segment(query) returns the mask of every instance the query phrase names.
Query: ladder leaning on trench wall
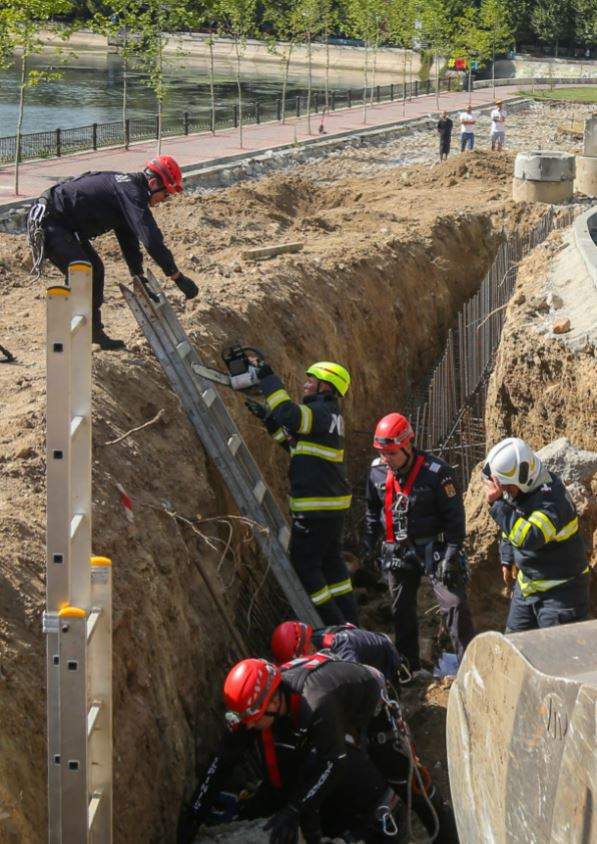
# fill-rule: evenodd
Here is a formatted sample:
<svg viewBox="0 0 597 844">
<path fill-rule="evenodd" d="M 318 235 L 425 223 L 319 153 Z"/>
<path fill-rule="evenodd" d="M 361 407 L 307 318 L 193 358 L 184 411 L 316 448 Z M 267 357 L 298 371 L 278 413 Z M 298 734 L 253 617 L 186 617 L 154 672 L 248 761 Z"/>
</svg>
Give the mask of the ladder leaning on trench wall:
<svg viewBox="0 0 597 844">
<path fill-rule="evenodd" d="M 92 518 L 91 469 L 92 465 L 91 366 L 91 264 L 80 262 L 69 264 L 68 286 L 54 286 L 47 289 L 47 548 L 46 609 L 42 620 L 47 643 L 48 816 L 49 844 L 109 844 L 112 840 L 112 665 L 111 560 L 91 554 Z"/>
</svg>

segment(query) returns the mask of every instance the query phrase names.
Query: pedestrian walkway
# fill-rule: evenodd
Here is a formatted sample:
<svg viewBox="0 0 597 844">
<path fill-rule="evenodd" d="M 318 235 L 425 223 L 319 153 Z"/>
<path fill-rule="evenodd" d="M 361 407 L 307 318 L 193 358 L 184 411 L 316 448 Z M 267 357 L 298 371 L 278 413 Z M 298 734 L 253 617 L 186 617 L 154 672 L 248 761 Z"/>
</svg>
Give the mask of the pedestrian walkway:
<svg viewBox="0 0 597 844">
<path fill-rule="evenodd" d="M 321 115 L 314 113 L 311 117 L 311 136 L 308 132 L 306 116 L 285 123 L 274 122 L 245 126 L 243 130 L 243 147 L 239 147 L 239 131 L 233 128 L 218 131 L 215 135 L 207 133 L 163 139 L 161 152 L 173 155 L 184 169 L 207 166 L 216 159 L 222 165 L 227 157 L 233 159 L 243 154 L 258 154 L 294 143 L 317 139 Z M 20 199 L 34 198 L 60 180 L 91 170 L 137 171 L 142 169 L 145 161 L 156 153 L 156 141 L 134 144 L 127 151 L 121 147 L 97 151 L 89 151 L 58 158 L 24 162 L 19 168 L 20 192 L 16 198 L 13 191 L 14 166 L 7 166 L 0 170 L 0 207 L 9 205 Z M 401 99 L 368 106 L 366 128 L 395 124 L 437 113 L 436 95 L 431 93 L 406 102 L 405 108 Z M 362 106 L 355 106 L 326 114 L 324 124 L 327 139 L 349 132 L 356 132 L 365 128 Z M 454 111 L 462 109 L 469 101 L 477 108 L 493 103 L 492 88 L 482 88 L 469 92 L 444 92 L 440 94 L 440 110 Z M 499 87 L 495 93 L 503 101 L 517 97 L 524 86 L 519 84 Z"/>
</svg>

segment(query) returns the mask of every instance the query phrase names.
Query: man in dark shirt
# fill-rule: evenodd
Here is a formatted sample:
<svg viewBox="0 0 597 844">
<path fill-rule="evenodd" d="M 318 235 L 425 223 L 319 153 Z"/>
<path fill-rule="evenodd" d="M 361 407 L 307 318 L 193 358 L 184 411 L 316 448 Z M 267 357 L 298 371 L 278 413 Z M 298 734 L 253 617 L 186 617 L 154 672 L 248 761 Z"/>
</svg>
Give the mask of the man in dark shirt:
<svg viewBox="0 0 597 844">
<path fill-rule="evenodd" d="M 443 111 L 440 119 L 437 125 L 437 129 L 439 137 L 439 148 L 440 162 L 446 160 L 450 154 L 451 137 L 453 125 L 453 121 L 449 117 L 447 111 Z"/>
<path fill-rule="evenodd" d="M 106 350 L 123 349 L 125 342 L 110 338 L 105 334 L 101 317 L 104 283 L 104 264 L 90 242 L 93 238 L 112 230 L 117 238 L 131 275 L 143 278 L 143 259 L 140 242 L 166 275 L 171 278 L 189 300 L 199 294 L 195 283 L 178 270 L 171 251 L 167 247 L 150 209 L 183 190 L 182 173 L 176 161 L 169 155 L 160 155 L 148 162 L 142 173 L 90 172 L 57 184 L 44 193 L 30 210 L 28 220 L 28 237 L 33 256 L 33 274 L 40 275 L 44 258 L 48 258 L 67 278 L 69 264 L 78 261 L 88 261 L 92 267 L 92 309 L 93 313 L 92 340 Z"/>
</svg>

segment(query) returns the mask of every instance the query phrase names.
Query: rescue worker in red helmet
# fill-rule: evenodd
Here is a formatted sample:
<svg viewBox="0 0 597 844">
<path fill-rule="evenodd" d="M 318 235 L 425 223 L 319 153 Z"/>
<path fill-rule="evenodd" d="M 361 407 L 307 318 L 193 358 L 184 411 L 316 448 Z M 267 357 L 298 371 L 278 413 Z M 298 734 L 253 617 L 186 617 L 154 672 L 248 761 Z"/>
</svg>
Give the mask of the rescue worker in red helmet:
<svg viewBox="0 0 597 844">
<path fill-rule="evenodd" d="M 403 660 L 388 636 L 359 628 L 349 624 L 332 626 L 314 630 L 312 626 L 296 620 L 284 622 L 277 626 L 272 634 L 271 649 L 276 663 L 283 664 L 298 657 L 307 656 L 326 650 L 341 660 L 373 666 L 383 674 L 387 683 L 396 688 L 399 681 L 399 673 Z"/>
<path fill-rule="evenodd" d="M 103 172 L 89 172 L 54 185 L 35 202 L 29 212 L 27 226 L 29 243 L 33 257 L 33 274 L 40 277 L 45 257 L 68 278 L 68 265 L 77 261 L 90 262 L 92 269 L 92 341 L 105 350 L 124 349 L 124 341 L 110 338 L 104 331 L 101 314 L 104 295 L 104 264 L 89 241 L 111 230 L 115 234 L 131 275 L 140 277 L 144 282 L 141 243 L 166 276 L 170 277 L 189 300 L 199 294 L 196 284 L 178 269 L 171 252 L 165 245 L 163 236 L 150 210 L 183 190 L 182 173 L 176 161 L 170 155 L 159 155 L 147 162 L 144 171 L 135 173 Z"/>
<path fill-rule="evenodd" d="M 350 375 L 342 365 L 328 361 L 320 361 L 307 368 L 301 403 L 294 403 L 280 379 L 266 362 L 262 362 L 258 372 L 260 389 L 267 405 L 249 399 L 246 404 L 249 410 L 262 421 L 273 438 L 290 453 L 290 508 L 292 516 L 290 559 L 306 591 L 326 624 L 358 623 L 357 608 L 351 580 L 342 553 L 342 540 L 344 517 L 350 506 L 351 498 L 344 457 L 344 421 L 339 403 L 350 387 Z"/>
<path fill-rule="evenodd" d="M 249 729 L 261 732 L 269 730 L 279 721 L 288 720 L 304 737 L 305 744 L 311 751 L 287 802 L 264 826 L 270 833 L 270 844 L 290 844 L 295 841 L 300 828 L 308 844 L 318 844 L 322 837 L 322 808 L 341 796 L 338 815 L 342 816 L 351 804 L 347 799 L 348 795 L 367 795 L 373 815 L 378 822 L 376 840 L 384 840 L 397 834 L 392 815 L 397 811 L 397 793 L 404 799 L 411 788 L 412 806 L 429 831 L 435 827 L 435 814 L 439 821 L 438 842 L 457 842 L 453 817 L 426 774 L 423 793 L 417 794 L 409 780 L 409 770 L 419 767 L 406 730 L 401 734 L 396 719 L 396 709 L 390 708 L 382 675 L 374 668 L 337 660 L 330 654 L 319 653 L 309 657 L 295 660 L 278 668 L 264 660 L 243 660 L 232 668 L 224 683 L 224 703 Z M 347 743 L 346 736 L 367 737 L 368 756 L 358 745 Z M 342 831 L 342 817 L 338 817 L 339 831 Z"/>
<path fill-rule="evenodd" d="M 414 433 L 408 419 L 398 413 L 390 413 L 382 418 L 376 426 L 373 445 L 379 456 L 373 460 L 366 485 L 366 514 L 363 552 L 366 559 L 374 556 L 380 535 L 384 537 L 380 563 L 389 585 L 395 628 L 395 639 L 397 650 L 407 658 L 412 672 L 420 669 L 417 610 L 417 595 L 422 575 L 428 574 L 455 651 L 460 660 L 474 632 L 465 589 L 468 573 L 462 549 L 465 536 L 465 515 L 463 501 L 452 469 L 444 460 L 414 447 Z"/>
</svg>

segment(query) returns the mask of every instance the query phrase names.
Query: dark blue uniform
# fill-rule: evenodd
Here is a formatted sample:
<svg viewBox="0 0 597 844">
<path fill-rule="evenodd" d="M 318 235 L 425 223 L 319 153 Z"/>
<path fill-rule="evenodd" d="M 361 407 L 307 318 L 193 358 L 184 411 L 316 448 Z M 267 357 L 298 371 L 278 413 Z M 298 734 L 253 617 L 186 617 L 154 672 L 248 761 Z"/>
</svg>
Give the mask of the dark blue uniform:
<svg viewBox="0 0 597 844">
<path fill-rule="evenodd" d="M 406 513 L 406 537 L 397 543 L 397 554 L 390 554 L 395 564 L 387 563 L 387 577 L 391 595 L 397 650 L 408 659 L 412 671 L 420 668 L 417 609 L 417 594 L 423 572 L 429 576 L 455 650 L 460 660 L 474 633 L 473 624 L 466 597 L 464 571 L 459 584 L 449 589 L 435 577 L 437 565 L 444 555 L 448 546 L 460 550 L 465 537 L 465 516 L 462 497 L 458 489 L 452 468 L 442 460 L 423 451 L 424 461 L 409 495 Z M 378 457 L 372 463 L 366 486 L 366 526 L 363 542 L 365 554 L 372 555 L 379 538 L 386 530 L 385 504 L 388 469 Z M 420 452 L 414 452 L 415 460 Z"/>
<path fill-rule="evenodd" d="M 547 473 L 543 483 L 537 489 L 517 495 L 512 501 L 502 498 L 491 504 L 490 513 L 502 531 L 500 554 L 502 565 L 515 566 L 519 569 L 507 623 L 507 631 L 511 632 L 553 626 L 564 623 L 584 620 L 588 615 L 589 594 L 589 572 L 584 544 L 579 532 L 578 515 L 574 504 L 562 481 L 555 474 Z"/>
<path fill-rule="evenodd" d="M 291 561 L 302 583 L 326 624 L 358 623 L 357 609 L 351 580 L 342 555 L 342 539 L 344 516 L 351 504 L 351 492 L 344 459 L 344 422 L 336 395 L 328 392 L 305 397 L 301 403 L 294 403 L 277 375 L 271 373 L 260 380 L 260 388 L 271 412 L 265 423 L 272 437 L 290 453 L 290 508 L 292 516 L 292 530 L 290 550 Z"/>
<path fill-rule="evenodd" d="M 142 173 L 127 174 L 107 171 L 86 173 L 58 184 L 47 191 L 43 196 L 46 201 L 46 211 L 42 221 L 45 256 L 66 275 L 69 263 L 77 261 L 90 261 L 93 272 L 93 326 L 101 327 L 101 306 L 103 302 L 104 278 L 104 264 L 90 242 L 93 238 L 112 230 L 117 238 L 131 275 L 143 275 L 143 257 L 140 247 L 140 242 L 167 277 L 178 272 L 172 253 L 165 245 L 162 233 L 154 219 L 149 206 L 150 192 L 147 177 Z"/>
<path fill-rule="evenodd" d="M 395 685 L 398 680 L 398 673 L 403 661 L 395 646 L 386 635 L 366 630 L 348 624 L 314 630 L 312 636 L 312 643 L 317 650 L 328 650 L 341 660 L 373 666 L 382 672 L 387 682 Z"/>
</svg>

